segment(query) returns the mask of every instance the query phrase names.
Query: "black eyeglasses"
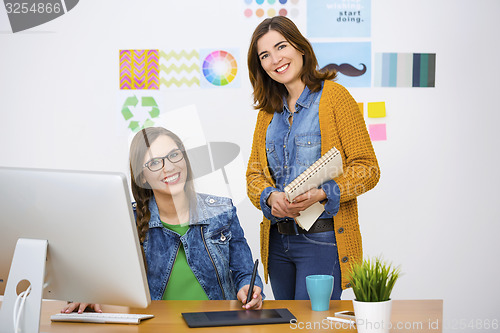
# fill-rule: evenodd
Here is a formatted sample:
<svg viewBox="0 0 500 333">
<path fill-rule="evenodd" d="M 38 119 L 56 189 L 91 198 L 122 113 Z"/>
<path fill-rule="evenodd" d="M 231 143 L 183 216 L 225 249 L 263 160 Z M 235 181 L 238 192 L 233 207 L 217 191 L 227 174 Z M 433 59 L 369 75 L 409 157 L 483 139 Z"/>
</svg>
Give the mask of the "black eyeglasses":
<svg viewBox="0 0 500 333">
<path fill-rule="evenodd" d="M 184 156 L 183 152 L 179 149 L 175 149 L 163 157 L 154 158 L 145 163 L 143 167 L 147 167 L 149 170 L 153 172 L 161 170 L 164 167 L 165 163 L 165 159 L 167 159 L 172 163 L 177 163 L 181 161 L 184 157 Z"/>
</svg>

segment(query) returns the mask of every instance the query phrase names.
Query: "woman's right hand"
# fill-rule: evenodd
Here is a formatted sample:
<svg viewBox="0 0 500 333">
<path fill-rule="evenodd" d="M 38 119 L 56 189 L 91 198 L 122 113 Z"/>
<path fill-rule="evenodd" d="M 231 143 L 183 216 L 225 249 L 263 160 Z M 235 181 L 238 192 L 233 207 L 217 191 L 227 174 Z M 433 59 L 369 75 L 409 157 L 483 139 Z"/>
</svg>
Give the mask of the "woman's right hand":
<svg viewBox="0 0 500 333">
<path fill-rule="evenodd" d="M 61 313 L 70 313 L 76 311 L 80 313 L 84 312 L 87 307 L 92 310 L 96 312 L 102 313 L 101 305 L 97 304 L 79 303 L 68 303 L 66 307 L 64 307 L 61 311 Z"/>
<path fill-rule="evenodd" d="M 271 208 L 271 214 L 276 217 L 281 218 L 289 217 L 294 218 L 300 215 L 299 213 L 292 212 L 289 210 L 290 204 L 286 198 L 284 192 L 274 191 L 276 192 L 272 192 L 268 198 L 267 203 Z"/>
</svg>

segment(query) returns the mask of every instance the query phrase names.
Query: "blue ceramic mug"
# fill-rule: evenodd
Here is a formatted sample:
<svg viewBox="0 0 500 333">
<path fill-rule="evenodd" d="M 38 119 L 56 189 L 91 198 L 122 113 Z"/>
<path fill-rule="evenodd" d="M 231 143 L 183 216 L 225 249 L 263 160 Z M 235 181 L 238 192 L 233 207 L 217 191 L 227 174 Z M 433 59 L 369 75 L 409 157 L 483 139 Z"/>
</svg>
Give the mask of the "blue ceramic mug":
<svg viewBox="0 0 500 333">
<path fill-rule="evenodd" d="M 311 306 L 313 311 L 325 311 L 329 310 L 330 299 L 333 291 L 333 276 L 327 275 L 310 275 L 306 277 L 306 285 L 308 294 L 311 301 Z"/>
</svg>

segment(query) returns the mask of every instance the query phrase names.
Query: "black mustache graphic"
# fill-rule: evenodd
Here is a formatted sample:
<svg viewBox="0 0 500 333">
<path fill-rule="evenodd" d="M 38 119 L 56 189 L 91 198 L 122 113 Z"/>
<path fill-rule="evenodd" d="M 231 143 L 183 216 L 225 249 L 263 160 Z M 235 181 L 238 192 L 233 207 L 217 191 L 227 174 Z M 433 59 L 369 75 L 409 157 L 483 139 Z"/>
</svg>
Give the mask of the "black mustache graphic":
<svg viewBox="0 0 500 333">
<path fill-rule="evenodd" d="M 345 63 L 339 65 L 335 64 L 329 64 L 323 67 L 320 71 L 330 71 L 334 70 L 343 74 L 347 76 L 355 77 L 363 75 L 366 71 L 367 68 L 365 64 L 359 64 L 363 66 L 363 69 L 360 70 L 353 66 L 349 64 Z"/>
</svg>

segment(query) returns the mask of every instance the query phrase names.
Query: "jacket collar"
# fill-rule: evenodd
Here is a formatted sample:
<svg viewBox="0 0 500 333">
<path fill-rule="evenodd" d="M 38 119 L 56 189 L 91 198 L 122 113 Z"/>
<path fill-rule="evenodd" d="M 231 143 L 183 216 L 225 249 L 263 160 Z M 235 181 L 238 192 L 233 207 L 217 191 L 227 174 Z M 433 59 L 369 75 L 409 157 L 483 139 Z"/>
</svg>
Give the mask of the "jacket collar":
<svg viewBox="0 0 500 333">
<path fill-rule="evenodd" d="M 211 203 L 210 200 L 214 200 L 210 197 L 206 197 L 205 201 L 197 192 L 195 198 L 191 200 L 190 207 L 190 218 L 189 225 L 194 225 L 209 224 L 210 218 L 211 217 L 210 212 L 207 208 L 208 208 L 207 203 Z M 159 210 L 154 196 L 151 196 L 149 203 L 149 208 L 151 216 L 149 223 L 149 228 L 159 227 L 163 227 L 159 214 Z"/>
<path fill-rule="evenodd" d="M 306 85 L 304 89 L 298 99 L 296 103 L 297 104 L 301 106 L 303 108 L 309 108 L 310 106 L 315 100 L 319 92 L 312 92 Z M 285 109 L 289 110 L 286 96 L 283 96 L 283 104 Z"/>
</svg>

